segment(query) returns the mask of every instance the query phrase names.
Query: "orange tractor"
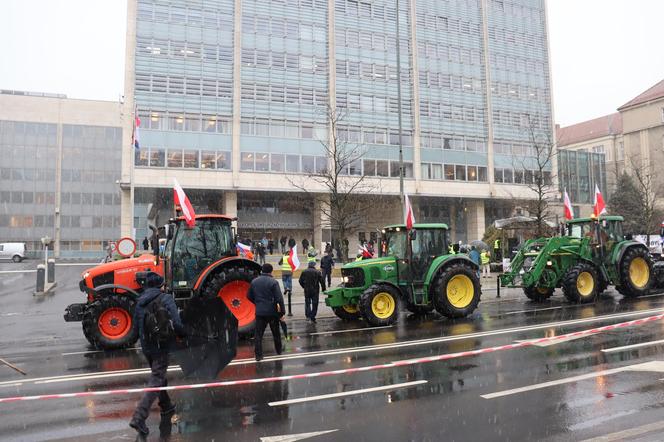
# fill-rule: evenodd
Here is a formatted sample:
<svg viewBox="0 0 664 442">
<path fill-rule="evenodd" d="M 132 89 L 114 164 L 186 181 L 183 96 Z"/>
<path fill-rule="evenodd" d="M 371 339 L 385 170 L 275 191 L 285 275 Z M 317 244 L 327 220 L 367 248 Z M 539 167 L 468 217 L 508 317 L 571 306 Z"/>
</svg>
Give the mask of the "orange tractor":
<svg viewBox="0 0 664 442">
<path fill-rule="evenodd" d="M 86 302 L 68 305 L 64 317 L 66 322 L 81 321 L 84 335 L 93 346 L 102 349 L 116 349 L 133 345 L 137 339 L 138 328 L 133 319 L 134 306 L 142 288 L 136 275 L 146 271 L 154 271 L 164 276 L 166 292 L 173 294 L 178 305 L 183 311 L 183 315 L 207 327 L 202 333 L 214 333 L 220 330 L 236 330 L 240 334 L 252 333 L 255 322 L 255 306 L 246 298 L 250 283 L 261 271 L 260 265 L 238 255 L 234 233 L 230 223 L 235 219 L 222 215 L 197 215 L 194 228 L 188 227 L 183 217 L 172 219 L 166 227 L 167 241 L 165 249 L 160 256 L 145 254 L 139 257 L 99 265 L 85 271 L 79 284 L 81 291 L 87 294 Z M 213 312 L 216 317 L 202 319 Z M 232 319 L 233 325 L 226 324 L 228 318 Z"/>
</svg>

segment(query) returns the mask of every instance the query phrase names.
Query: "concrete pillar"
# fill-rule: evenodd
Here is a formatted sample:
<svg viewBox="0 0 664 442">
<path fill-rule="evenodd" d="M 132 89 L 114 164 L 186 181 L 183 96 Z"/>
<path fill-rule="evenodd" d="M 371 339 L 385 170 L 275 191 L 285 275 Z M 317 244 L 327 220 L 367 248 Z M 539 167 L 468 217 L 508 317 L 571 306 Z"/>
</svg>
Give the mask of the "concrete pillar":
<svg viewBox="0 0 664 442">
<path fill-rule="evenodd" d="M 329 218 L 325 210 L 329 205 L 329 196 L 325 195 L 321 195 L 320 197 L 315 198 L 313 209 L 313 241 L 315 248 L 321 252 L 324 250 L 322 246 L 323 241 L 329 242 L 331 239 L 329 234 L 323 234 L 329 232 L 330 226 Z"/>
<path fill-rule="evenodd" d="M 223 198 L 223 212 L 226 216 L 233 217 L 237 217 L 237 191 L 224 191 Z M 237 221 L 233 222 L 233 227 L 237 228 Z"/>
<path fill-rule="evenodd" d="M 233 188 L 241 187 L 239 178 L 241 155 L 240 147 L 241 117 L 241 65 L 242 37 L 242 0 L 234 0 L 234 45 L 233 52 L 234 56 L 233 73 L 232 125 L 232 164 L 231 162 Z"/>
<path fill-rule="evenodd" d="M 484 234 L 486 228 L 485 223 L 484 200 L 471 200 L 466 203 L 467 212 L 466 210 L 466 223 L 467 237 L 468 241 L 479 239 L 481 240 Z"/>
<path fill-rule="evenodd" d="M 413 118 L 413 133 L 412 137 L 413 147 L 413 174 L 416 184 L 416 192 L 419 193 L 421 184 L 421 157 L 420 153 L 421 143 L 420 110 L 419 74 L 417 42 L 416 15 L 416 0 L 409 0 L 409 18 L 410 24 L 409 35 L 411 42 L 411 58 L 410 62 L 412 70 L 411 83 L 412 81 L 412 101 L 414 104 L 411 110 Z"/>
<path fill-rule="evenodd" d="M 457 240 L 456 229 L 457 207 L 456 203 L 453 201 L 451 201 L 450 206 L 450 224 L 449 222 L 450 241 L 454 244 Z"/>
<path fill-rule="evenodd" d="M 482 49 L 484 65 L 485 99 L 486 110 L 485 117 L 487 132 L 487 175 L 491 195 L 494 195 L 494 151 L 493 146 L 494 136 L 494 132 L 492 116 L 492 97 L 491 84 L 492 80 L 491 76 L 488 31 L 489 27 L 488 22 L 488 0 L 481 0 L 480 4 L 482 19 Z"/>
</svg>

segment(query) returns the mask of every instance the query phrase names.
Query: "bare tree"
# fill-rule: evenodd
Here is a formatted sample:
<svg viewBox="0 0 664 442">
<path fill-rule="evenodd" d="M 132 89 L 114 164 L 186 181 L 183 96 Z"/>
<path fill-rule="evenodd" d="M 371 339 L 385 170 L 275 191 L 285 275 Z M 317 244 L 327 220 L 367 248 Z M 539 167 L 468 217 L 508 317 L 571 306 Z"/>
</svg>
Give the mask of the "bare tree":
<svg viewBox="0 0 664 442">
<path fill-rule="evenodd" d="M 329 130 L 327 138 L 319 140 L 329 163 L 325 169 L 319 167 L 303 176 L 288 178 L 290 184 L 312 197 L 323 215 L 328 221 L 333 235 L 332 239 L 334 244 L 339 244 L 342 252 L 341 258 L 345 262 L 348 256 L 348 235 L 363 226 L 369 213 L 378 207 L 382 200 L 379 183 L 369 181 L 361 168 L 361 161 L 366 153 L 366 147 L 359 142 L 349 141 L 341 124 L 347 116 L 345 109 L 334 109 L 328 105 L 325 111 Z"/>
<path fill-rule="evenodd" d="M 648 245 L 650 242 L 650 234 L 657 230 L 659 220 L 663 214 L 656 204 L 658 199 L 664 195 L 661 183 L 657 179 L 654 164 L 645 162 L 638 158 L 630 158 L 631 168 L 633 172 L 633 181 L 639 193 L 638 204 L 637 222 L 645 231 Z"/>
</svg>

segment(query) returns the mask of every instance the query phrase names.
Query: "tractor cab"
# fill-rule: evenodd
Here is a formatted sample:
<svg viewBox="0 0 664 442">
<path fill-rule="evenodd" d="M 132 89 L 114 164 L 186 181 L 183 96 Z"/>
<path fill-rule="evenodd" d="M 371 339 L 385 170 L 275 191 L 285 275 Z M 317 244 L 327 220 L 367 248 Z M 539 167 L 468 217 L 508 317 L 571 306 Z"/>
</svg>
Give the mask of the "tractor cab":
<svg viewBox="0 0 664 442">
<path fill-rule="evenodd" d="M 596 249 L 601 248 L 605 257 L 608 257 L 615 246 L 619 243 L 625 240 L 622 228 L 623 217 L 619 216 L 602 216 L 598 219 L 593 217 L 573 219 L 567 222 L 567 236 L 575 238 L 590 238 L 590 244 L 595 246 Z"/>
<path fill-rule="evenodd" d="M 412 281 L 413 285 L 422 284 L 432 263 L 437 256 L 447 255 L 448 231 L 446 224 L 418 224 L 416 228 L 409 231 L 402 225 L 384 227 L 382 231 L 384 242 L 385 255 L 395 257 L 400 281 Z"/>
</svg>

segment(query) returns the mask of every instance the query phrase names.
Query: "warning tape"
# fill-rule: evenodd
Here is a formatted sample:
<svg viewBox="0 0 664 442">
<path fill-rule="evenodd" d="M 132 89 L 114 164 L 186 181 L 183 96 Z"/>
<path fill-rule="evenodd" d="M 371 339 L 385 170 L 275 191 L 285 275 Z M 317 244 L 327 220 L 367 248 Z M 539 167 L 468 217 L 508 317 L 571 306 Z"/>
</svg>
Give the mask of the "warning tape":
<svg viewBox="0 0 664 442">
<path fill-rule="evenodd" d="M 659 320 L 664 319 L 664 313 L 653 316 L 629 321 L 555 336 L 536 339 L 510 344 L 473 350 L 419 358 L 396 361 L 387 363 L 361 367 L 319 372 L 261 378 L 236 380 L 158 387 L 152 387 L 68 393 L 28 396 L 21 396 L 0 398 L 0 403 L 5 403 L 23 401 L 74 398 L 166 391 L 189 390 L 277 382 L 356 373 L 413 365 L 479 355 L 531 346 L 546 342 L 590 335 L 621 328 L 640 325 Z"/>
</svg>

